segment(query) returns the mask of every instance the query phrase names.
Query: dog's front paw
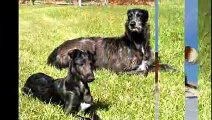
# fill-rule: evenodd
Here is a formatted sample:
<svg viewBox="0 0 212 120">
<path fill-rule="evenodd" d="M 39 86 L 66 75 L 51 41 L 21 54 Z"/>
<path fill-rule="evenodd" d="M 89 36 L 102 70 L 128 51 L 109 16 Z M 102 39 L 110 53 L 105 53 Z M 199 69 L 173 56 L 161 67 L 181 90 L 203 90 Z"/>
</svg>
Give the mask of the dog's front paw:
<svg viewBox="0 0 212 120">
<path fill-rule="evenodd" d="M 146 78 L 148 75 L 148 71 L 149 73 L 148 69 L 148 65 L 146 64 L 143 64 L 139 65 L 139 67 L 135 70 L 139 72 L 141 72 Z"/>
<path fill-rule="evenodd" d="M 139 71 L 146 77 L 147 77 L 149 72 L 148 73 L 148 69 L 144 70 Z"/>
<path fill-rule="evenodd" d="M 149 76 L 148 75 L 148 68 L 146 71 L 142 71 L 145 77 Z"/>
<path fill-rule="evenodd" d="M 94 114 L 91 119 L 92 120 L 101 120 L 99 116 L 96 114 Z"/>
</svg>

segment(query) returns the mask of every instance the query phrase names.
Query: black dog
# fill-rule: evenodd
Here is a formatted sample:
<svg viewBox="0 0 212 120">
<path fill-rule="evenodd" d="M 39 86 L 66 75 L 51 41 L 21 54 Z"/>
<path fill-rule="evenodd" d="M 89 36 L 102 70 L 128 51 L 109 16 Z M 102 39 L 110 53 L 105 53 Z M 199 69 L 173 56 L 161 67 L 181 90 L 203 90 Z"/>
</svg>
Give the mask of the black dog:
<svg viewBox="0 0 212 120">
<path fill-rule="evenodd" d="M 37 73 L 30 76 L 24 86 L 22 90 L 25 95 L 32 94 L 32 96 L 36 97 L 43 101 L 50 102 L 48 101 L 59 103 L 64 105 L 64 110 L 66 114 L 72 113 L 75 115 L 76 112 L 80 110 L 90 113 L 92 120 L 96 120 L 100 118 L 96 115 L 95 111 L 90 108 L 93 104 L 93 98 L 92 98 L 88 84 L 88 82 L 92 82 L 94 79 L 92 60 L 92 55 L 88 52 L 83 52 L 79 50 L 76 49 L 68 52 L 68 54 L 70 58 L 69 61 L 69 66 L 68 75 L 64 78 L 57 79 L 55 80 L 51 77 L 43 73 Z M 83 119 L 90 119 L 88 118 L 84 118 L 80 116 L 77 116 Z M 85 110 L 90 110 L 88 111 Z"/>
<path fill-rule="evenodd" d="M 154 70 L 154 54 L 151 49 L 150 44 L 150 27 L 148 23 L 148 17 L 149 19 L 148 11 L 141 9 L 132 9 L 127 11 L 128 18 L 125 27 L 126 31 L 124 35 L 120 37 L 102 38 L 98 37 L 80 38 L 66 41 L 54 50 L 48 57 L 47 64 L 55 66 L 60 69 L 68 67 L 68 63 L 69 59 L 68 52 L 71 50 L 76 48 L 82 50 L 88 50 L 93 54 L 95 58 L 95 62 L 94 66 L 97 68 L 105 68 L 110 69 L 116 72 L 139 73 L 147 74 L 149 70 Z M 171 66 L 162 63 L 159 67 L 165 70 L 172 70 Z"/>
</svg>

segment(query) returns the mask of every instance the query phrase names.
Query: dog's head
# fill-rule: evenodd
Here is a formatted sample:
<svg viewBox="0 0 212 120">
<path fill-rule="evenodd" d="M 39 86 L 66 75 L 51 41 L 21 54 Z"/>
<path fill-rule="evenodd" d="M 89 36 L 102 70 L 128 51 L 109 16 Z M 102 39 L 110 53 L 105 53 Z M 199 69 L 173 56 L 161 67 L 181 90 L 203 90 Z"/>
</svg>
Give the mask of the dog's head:
<svg viewBox="0 0 212 120">
<path fill-rule="evenodd" d="M 85 52 L 82 51 L 78 49 L 74 49 L 74 50 L 69 51 L 69 57 L 71 58 L 70 60 L 69 69 L 72 74 L 76 75 L 82 80 L 85 82 L 91 82 L 95 79 L 94 76 L 93 69 L 94 71 L 94 65 L 93 56 L 89 51 Z"/>
<path fill-rule="evenodd" d="M 148 16 L 148 11 L 143 9 L 138 9 L 138 8 L 136 9 L 130 9 L 127 11 L 127 15 L 128 19 L 127 17 L 126 27 L 129 31 L 139 33 L 143 32 L 142 31 L 142 30 L 147 22 L 148 20 L 149 14 Z"/>
</svg>

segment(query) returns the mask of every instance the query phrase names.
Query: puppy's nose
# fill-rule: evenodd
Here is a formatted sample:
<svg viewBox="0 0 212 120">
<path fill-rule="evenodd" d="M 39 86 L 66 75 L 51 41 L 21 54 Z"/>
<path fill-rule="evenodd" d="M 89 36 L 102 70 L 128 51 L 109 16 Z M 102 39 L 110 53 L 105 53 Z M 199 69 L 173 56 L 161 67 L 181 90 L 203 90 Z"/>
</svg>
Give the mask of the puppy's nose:
<svg viewBox="0 0 212 120">
<path fill-rule="evenodd" d="M 130 21 L 130 26 L 133 27 L 135 27 L 136 23 L 137 22 L 133 21 L 131 23 Z"/>
</svg>

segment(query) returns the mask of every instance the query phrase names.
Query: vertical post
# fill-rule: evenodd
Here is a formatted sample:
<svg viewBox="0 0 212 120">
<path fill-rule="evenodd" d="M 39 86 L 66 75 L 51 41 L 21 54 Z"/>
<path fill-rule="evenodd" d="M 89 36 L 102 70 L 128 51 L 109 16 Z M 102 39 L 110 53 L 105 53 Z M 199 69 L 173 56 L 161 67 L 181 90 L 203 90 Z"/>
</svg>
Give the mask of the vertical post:
<svg viewBox="0 0 212 120">
<path fill-rule="evenodd" d="M 108 4 L 108 0 L 104 0 L 104 5 L 107 5 Z"/>
<path fill-rule="evenodd" d="M 81 8 L 82 5 L 81 0 L 78 0 L 79 5 Z"/>
<path fill-rule="evenodd" d="M 198 118 L 198 101 L 197 90 L 194 88 L 197 87 L 198 81 L 198 64 L 193 60 L 198 59 L 193 57 L 197 57 L 198 43 L 198 0 L 185 0 L 185 60 L 186 60 L 184 65 L 185 69 L 185 88 L 186 86 L 185 95 L 185 119 L 188 120 L 197 120 Z M 196 87 L 191 87 L 189 86 L 194 86 Z"/>
<path fill-rule="evenodd" d="M 158 113 L 159 109 L 159 86 L 158 73 L 158 69 L 159 65 L 158 60 L 158 16 L 159 12 L 158 7 L 158 0 L 155 0 L 155 120 L 158 120 L 159 118 L 159 111 Z"/>
<path fill-rule="evenodd" d="M 107 6 L 103 6 L 103 10 L 105 14 L 104 13 L 103 27 L 103 35 L 105 39 L 107 35 L 106 36 L 107 32 L 106 34 L 107 22 L 107 13 L 106 15 L 107 11 L 106 13 Z M 106 46 L 107 48 L 106 43 L 108 41 L 104 40 L 104 62 L 107 62 L 108 61 L 108 57 L 105 51 L 106 51 Z M 106 100 L 107 97 L 107 82 L 105 82 L 104 87 L 104 96 Z"/>
</svg>

